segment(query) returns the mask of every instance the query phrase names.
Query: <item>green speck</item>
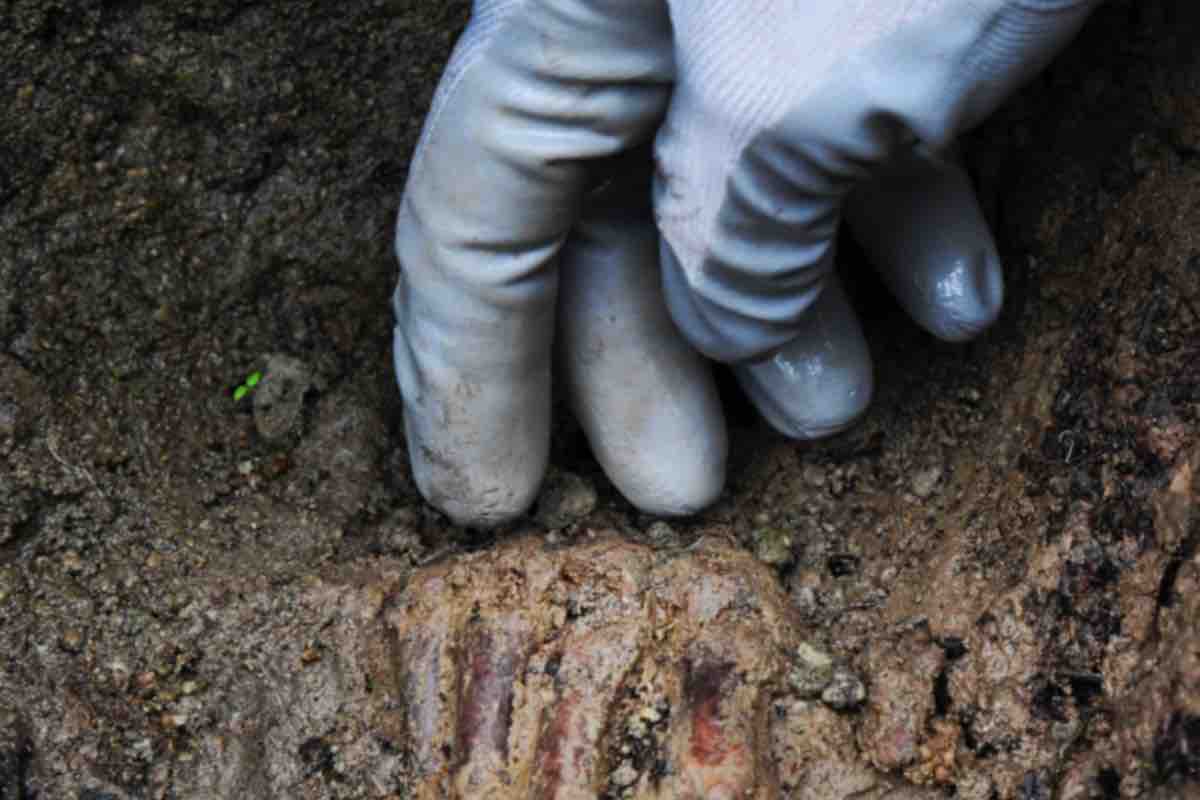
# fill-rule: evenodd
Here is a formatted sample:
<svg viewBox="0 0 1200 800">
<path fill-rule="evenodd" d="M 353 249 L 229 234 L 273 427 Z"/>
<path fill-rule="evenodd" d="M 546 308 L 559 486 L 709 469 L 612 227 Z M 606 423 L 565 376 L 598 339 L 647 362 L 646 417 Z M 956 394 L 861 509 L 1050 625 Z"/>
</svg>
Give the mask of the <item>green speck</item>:
<svg viewBox="0 0 1200 800">
<path fill-rule="evenodd" d="M 262 371 L 255 371 L 247 376 L 241 385 L 235 388 L 233 392 L 233 397 L 235 401 L 239 401 L 248 395 L 251 390 L 260 382 L 262 375 Z"/>
</svg>

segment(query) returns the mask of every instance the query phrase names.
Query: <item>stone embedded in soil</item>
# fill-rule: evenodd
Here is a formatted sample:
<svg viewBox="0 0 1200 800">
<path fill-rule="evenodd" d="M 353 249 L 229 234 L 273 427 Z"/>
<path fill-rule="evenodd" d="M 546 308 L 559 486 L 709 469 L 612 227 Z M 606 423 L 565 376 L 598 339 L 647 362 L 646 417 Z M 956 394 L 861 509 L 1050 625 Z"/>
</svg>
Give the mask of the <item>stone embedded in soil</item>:
<svg viewBox="0 0 1200 800">
<path fill-rule="evenodd" d="M 793 537 L 790 531 L 776 527 L 764 527 L 755 530 L 753 534 L 755 553 L 757 558 L 765 564 L 775 567 L 785 566 L 794 560 L 793 545 Z"/>
<path fill-rule="evenodd" d="M 666 548 L 679 546 L 682 540 L 679 532 L 667 522 L 659 520 L 654 522 L 646 528 L 645 533 L 646 540 L 652 545 L 659 548 Z"/>
<path fill-rule="evenodd" d="M 809 699 L 818 697 L 834 677 L 835 667 L 832 657 L 805 642 L 801 642 L 796 649 L 793 660 L 793 666 L 788 676 L 789 685 L 799 696 Z"/>
<path fill-rule="evenodd" d="M 305 396 L 315 383 L 314 376 L 305 364 L 297 358 L 282 354 L 272 354 L 267 358 L 262 378 L 252 392 L 255 425 L 258 432 L 266 441 L 275 442 L 284 441 L 300 432 L 303 421 L 303 412 Z"/>
<path fill-rule="evenodd" d="M 919 471 L 913 477 L 911 483 L 911 490 L 918 499 L 927 499 L 934 491 L 942 476 L 943 468 L 938 464 Z"/>
<path fill-rule="evenodd" d="M 843 711 L 854 709 L 860 706 L 866 698 L 867 692 L 862 680 L 855 675 L 844 670 L 838 670 L 833 673 L 827 685 L 822 689 L 821 696 L 822 702 L 832 708 Z"/>
<path fill-rule="evenodd" d="M 318 404 L 312 429 L 294 453 L 295 466 L 290 477 L 305 483 L 320 510 L 329 518 L 344 522 L 363 509 L 371 493 L 383 483 L 383 448 L 387 438 L 387 430 L 382 417 L 355 392 L 339 391 L 322 397 Z"/>
<path fill-rule="evenodd" d="M 534 518 L 548 529 L 553 530 L 564 528 L 582 520 L 595 509 L 598 499 L 596 490 L 592 483 L 580 476 L 569 472 L 554 471 L 547 478 L 538 498 Z"/>
</svg>

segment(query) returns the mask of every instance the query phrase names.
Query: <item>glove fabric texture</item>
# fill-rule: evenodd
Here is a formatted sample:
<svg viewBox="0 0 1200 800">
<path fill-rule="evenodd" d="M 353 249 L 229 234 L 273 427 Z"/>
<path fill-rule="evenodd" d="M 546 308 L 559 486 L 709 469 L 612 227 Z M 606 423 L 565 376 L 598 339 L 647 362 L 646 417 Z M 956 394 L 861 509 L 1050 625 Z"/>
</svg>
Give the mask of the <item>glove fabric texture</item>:
<svg viewBox="0 0 1200 800">
<path fill-rule="evenodd" d="M 461 524 L 488 528 L 514 518 L 534 501 L 548 461 L 552 361 L 556 352 L 568 398 L 608 476 L 635 506 L 655 514 L 688 514 L 714 501 L 723 486 L 727 442 L 722 412 L 704 356 L 730 363 L 750 398 L 774 427 L 798 439 L 841 431 L 866 409 L 872 390 L 872 364 L 860 327 L 833 273 L 837 229 L 844 218 L 898 299 L 916 321 L 938 337 L 960 342 L 982 331 L 999 314 L 1004 284 L 997 251 L 967 177 L 952 155 L 953 141 L 1049 62 L 1100 0 L 478 0 L 446 70 L 414 156 L 395 231 L 401 275 L 395 294 L 395 364 L 415 482 L 426 498 Z M 653 188 L 640 169 L 620 169 L 595 190 L 599 166 L 653 140 Z"/>
</svg>

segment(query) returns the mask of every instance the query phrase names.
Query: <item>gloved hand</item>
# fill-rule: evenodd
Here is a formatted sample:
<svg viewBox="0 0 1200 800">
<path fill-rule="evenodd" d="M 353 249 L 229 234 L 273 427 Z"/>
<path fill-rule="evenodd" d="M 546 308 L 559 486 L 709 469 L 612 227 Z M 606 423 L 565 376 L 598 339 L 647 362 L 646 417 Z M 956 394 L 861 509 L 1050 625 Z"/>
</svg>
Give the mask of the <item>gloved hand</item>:
<svg viewBox="0 0 1200 800">
<path fill-rule="evenodd" d="M 720 407 L 703 355 L 732 363 L 749 396 L 774 426 L 796 438 L 820 436 L 842 429 L 864 410 L 872 390 L 871 364 L 862 333 L 832 273 L 836 229 L 844 216 L 910 315 L 937 336 L 965 340 L 991 323 L 1001 306 L 1002 280 L 997 252 L 964 173 L 946 154 L 956 135 L 979 121 L 1069 40 L 1099 0 L 480 0 L 444 75 L 413 161 L 395 235 L 402 276 L 395 294 L 395 363 L 415 480 L 425 497 L 460 523 L 488 527 L 518 515 L 533 501 L 547 463 L 552 351 L 556 334 L 570 400 L 603 467 L 634 504 L 652 513 L 684 514 L 712 502 L 722 487 L 727 442 Z M 593 191 L 598 166 L 650 139 L 655 131 L 654 227 L 633 170 L 620 169 L 611 185 Z"/>
</svg>

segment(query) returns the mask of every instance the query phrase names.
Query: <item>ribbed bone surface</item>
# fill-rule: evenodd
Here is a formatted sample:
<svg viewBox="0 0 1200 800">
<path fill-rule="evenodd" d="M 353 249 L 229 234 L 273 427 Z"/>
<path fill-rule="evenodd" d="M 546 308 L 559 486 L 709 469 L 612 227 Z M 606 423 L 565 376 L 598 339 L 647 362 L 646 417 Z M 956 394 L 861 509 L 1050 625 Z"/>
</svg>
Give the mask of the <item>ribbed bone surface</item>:
<svg viewBox="0 0 1200 800">
<path fill-rule="evenodd" d="M 827 761 L 840 747 L 851 748 L 849 726 L 822 705 L 799 698 L 788 686 L 802 634 L 773 575 L 748 555 L 712 537 L 679 554 L 667 555 L 603 534 L 584 544 L 554 551 L 534 540 L 524 540 L 428 568 L 415 575 L 385 623 L 396 638 L 394 652 L 420 798 L 532 798 L 552 800 L 583 798 L 762 799 L 786 797 L 811 778 L 827 779 L 828 764 L 815 765 L 813 727 L 828 729 L 820 743 Z M 855 779 L 869 789 L 877 780 L 860 767 L 834 779 Z"/>
</svg>

